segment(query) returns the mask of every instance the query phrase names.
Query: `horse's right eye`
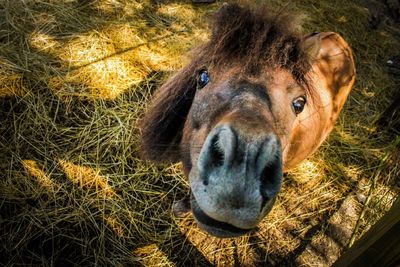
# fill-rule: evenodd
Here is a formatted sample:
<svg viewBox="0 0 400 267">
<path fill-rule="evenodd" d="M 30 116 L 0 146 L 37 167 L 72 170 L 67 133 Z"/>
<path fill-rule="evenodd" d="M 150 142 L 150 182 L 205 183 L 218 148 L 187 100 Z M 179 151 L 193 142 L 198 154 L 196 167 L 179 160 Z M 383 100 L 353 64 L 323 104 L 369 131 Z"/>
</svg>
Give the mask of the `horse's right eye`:
<svg viewBox="0 0 400 267">
<path fill-rule="evenodd" d="M 300 114 L 303 110 L 306 103 L 306 98 L 305 96 L 301 96 L 297 98 L 292 102 L 292 104 L 293 108 L 296 115 Z"/>
<path fill-rule="evenodd" d="M 201 89 L 206 86 L 209 82 L 210 78 L 208 73 L 207 70 L 201 70 L 198 75 L 197 82 L 197 89 Z"/>
</svg>

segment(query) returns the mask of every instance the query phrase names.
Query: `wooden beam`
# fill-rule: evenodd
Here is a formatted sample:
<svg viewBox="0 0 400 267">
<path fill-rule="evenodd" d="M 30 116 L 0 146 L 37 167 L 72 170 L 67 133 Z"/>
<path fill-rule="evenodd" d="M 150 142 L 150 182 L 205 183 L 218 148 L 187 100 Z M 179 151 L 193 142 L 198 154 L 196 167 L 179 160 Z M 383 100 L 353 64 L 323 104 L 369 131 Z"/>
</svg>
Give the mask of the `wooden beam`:
<svg viewBox="0 0 400 267">
<path fill-rule="evenodd" d="M 381 267 L 390 266 L 395 266 L 396 264 L 400 264 L 400 197 L 399 195 L 389 211 L 375 224 L 347 251 L 334 263 L 333 267 L 361 266 L 359 267 L 372 266 L 377 266 Z"/>
</svg>

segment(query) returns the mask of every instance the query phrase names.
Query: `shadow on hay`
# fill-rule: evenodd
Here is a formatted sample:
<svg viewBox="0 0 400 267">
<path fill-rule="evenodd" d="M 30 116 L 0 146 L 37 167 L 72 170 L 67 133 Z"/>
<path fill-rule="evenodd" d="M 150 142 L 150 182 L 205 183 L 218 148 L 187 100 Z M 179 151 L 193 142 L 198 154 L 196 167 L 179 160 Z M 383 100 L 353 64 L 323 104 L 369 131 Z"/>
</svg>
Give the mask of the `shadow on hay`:
<svg viewBox="0 0 400 267">
<path fill-rule="evenodd" d="M 153 204 L 145 193 L 136 193 L 135 198 L 122 199 L 122 192 L 129 191 L 129 182 L 109 180 L 111 187 L 119 197 L 115 200 L 102 197 L 92 185 L 75 184 L 70 175 L 59 161 L 77 160 L 77 152 L 78 139 L 64 145 L 66 138 L 71 138 L 70 134 L 60 133 L 55 129 L 73 128 L 90 121 L 90 116 L 96 112 L 96 104 L 91 101 L 74 99 L 71 109 L 61 102 L 54 104 L 57 98 L 49 91 L 41 96 L 43 106 L 47 107 L 40 116 L 54 117 L 57 128 L 40 131 L 40 127 L 30 129 L 23 122 L 25 115 L 29 119 L 31 105 L 39 95 L 22 99 L 14 97 L 0 99 L 0 137 L 2 182 L 13 184 L 9 187 L 10 191 L 2 184 L 0 209 L 3 219 L 1 230 L 1 249 L 8 263 L 35 264 L 51 263 L 56 265 L 68 263 L 89 265 L 106 263 L 97 261 L 102 258 L 123 258 L 122 262 L 139 264 L 133 254 L 135 249 L 155 242 L 171 261 L 180 264 L 183 259 L 188 263 L 207 265 L 208 261 L 180 232 L 168 211 L 176 194 L 168 195 L 171 190 L 181 191 L 175 183 L 165 183 L 161 180 L 149 177 L 151 183 L 146 189 L 167 195 L 167 199 L 160 202 L 153 198 Z M 44 186 L 34 174 L 26 175 L 27 169 L 23 164 L 24 160 L 35 161 L 38 170 L 47 175 L 52 183 L 51 188 Z M 108 215 L 113 216 L 117 224 L 126 235 L 122 235 L 104 220 Z M 126 161 L 133 166 L 126 178 L 134 174 L 138 154 L 132 153 Z M 128 217 L 129 207 L 141 220 L 131 227 Z M 93 162 L 92 154 L 97 147 L 85 147 L 85 162 Z M 134 209 L 139 203 L 134 200 L 149 201 L 146 212 Z M 141 101 L 142 96 L 126 93 L 122 98 L 129 101 Z M 112 167 L 103 172 L 115 178 L 118 174 L 119 170 Z M 116 101 L 103 101 L 102 105 L 112 108 Z M 165 238 L 164 232 L 171 232 L 173 239 Z M 105 157 L 102 163 L 112 162 L 113 158 Z M 118 211 L 116 205 L 126 206 L 122 211 Z M 25 128 L 13 127 L 20 122 Z M 114 153 L 118 154 L 123 152 L 115 148 Z M 134 227 L 143 228 L 136 232 Z M 80 167 L 78 161 L 74 166 Z"/>
<path fill-rule="evenodd" d="M 120 255 L 122 262 L 138 263 L 129 251 L 150 242 L 144 238 L 130 237 L 125 239 L 118 237 L 121 244 L 115 244 L 115 231 L 101 219 L 106 209 L 111 209 L 104 201 L 95 199 L 85 204 L 86 195 L 92 195 L 96 198 L 95 190 L 84 190 L 75 185 L 61 167 L 59 160 L 77 159 L 77 154 L 84 157 L 83 162 L 97 162 L 93 155 L 98 152 L 95 146 L 85 146 L 84 151 L 87 155 L 81 155 L 79 149 L 79 131 L 72 131 L 84 123 L 90 123 L 91 116 L 96 114 L 99 104 L 103 108 L 112 108 L 122 102 L 116 101 L 70 99 L 68 103 L 61 101 L 47 86 L 43 81 L 38 81 L 35 76 L 52 70 L 44 64 L 34 62 L 30 64 L 31 71 L 23 73 L 23 83 L 34 95 L 27 95 L 22 98 L 15 96 L 0 99 L 0 137 L 2 181 L 1 203 L 0 208 L 3 217 L 1 247 L 7 263 L 35 264 L 46 263 L 58 265 L 64 263 L 91 265 L 103 257 Z M 168 213 L 157 216 L 158 208 L 147 212 L 140 226 L 152 225 L 144 235 L 152 237 L 152 241 L 158 241 L 161 250 L 171 257 L 172 262 L 181 262 L 183 258 L 188 263 L 207 265 L 208 261 L 202 255 L 179 231 Z M 54 20 L 60 22 L 59 26 L 45 32 L 60 40 L 67 40 L 63 34 L 68 31 L 70 39 L 75 35 L 83 34 L 91 30 L 105 27 L 117 17 L 118 8 L 109 14 L 102 25 L 97 21 L 74 27 L 61 15 Z M 50 175 L 50 179 L 57 187 L 57 191 L 49 192 L 31 175 L 26 178 L 26 168 L 22 164 L 24 160 L 34 161 L 40 171 Z M 103 18 L 103 14 L 91 7 L 98 1 L 80 1 L 64 3 L 64 7 L 73 12 L 89 12 L 97 18 Z M 158 22 L 168 26 L 168 21 L 176 18 L 165 16 L 156 22 L 149 14 L 154 12 L 155 7 L 145 6 L 138 15 L 145 18 L 149 27 L 157 27 Z M 51 67 L 56 67 L 58 73 L 67 74 L 69 70 L 61 68 L 60 59 L 31 47 L 31 51 L 43 61 L 52 63 Z M 138 148 L 129 147 L 130 154 L 125 163 L 126 170 L 134 174 Z M 125 102 L 146 102 L 140 92 L 133 94 L 129 92 L 135 89 L 130 87 L 126 93 L 118 98 Z M 24 33 L 16 36 L 16 42 L 24 42 L 25 35 L 35 30 L 33 24 L 24 26 Z M 176 184 L 166 184 L 158 180 L 153 185 L 158 189 L 162 188 L 164 193 L 170 192 Z M 165 239 L 156 232 L 168 230 L 173 232 L 174 242 L 160 241 Z M 109 147 L 109 155 L 127 153 L 127 151 L 118 151 L 118 147 Z M 100 162 L 107 166 L 115 159 L 104 155 Z M 36 11 L 46 10 L 50 6 L 40 3 L 34 7 Z M 112 185 L 117 194 L 125 190 L 120 184 Z M 111 166 L 107 171 L 114 175 L 120 170 Z M 129 16 L 124 20 L 129 23 L 136 23 Z M 157 224 L 150 220 L 153 217 L 163 222 Z M 29 119 L 37 119 L 37 123 L 30 124 Z M 163 206 L 173 204 L 170 198 Z M 9 189 L 7 193 L 7 183 L 13 184 Z M 125 248 L 124 254 L 119 252 Z M 90 241 L 87 237 L 94 237 Z M 76 139 L 70 142 L 71 137 Z M 33 219 L 39 222 L 32 223 Z M 146 201 L 145 195 L 142 200 Z"/>
</svg>

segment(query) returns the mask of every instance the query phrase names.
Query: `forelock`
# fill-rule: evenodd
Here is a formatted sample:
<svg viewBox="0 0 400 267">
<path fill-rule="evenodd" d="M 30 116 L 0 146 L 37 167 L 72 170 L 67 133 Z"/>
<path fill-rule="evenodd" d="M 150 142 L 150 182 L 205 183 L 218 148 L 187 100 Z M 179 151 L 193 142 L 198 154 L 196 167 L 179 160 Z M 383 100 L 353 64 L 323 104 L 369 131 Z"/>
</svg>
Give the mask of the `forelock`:
<svg viewBox="0 0 400 267">
<path fill-rule="evenodd" d="M 208 43 L 201 47 L 201 56 L 216 67 L 227 64 L 230 62 L 239 62 L 242 66 L 242 71 L 251 74 L 257 74 L 267 66 L 270 68 L 281 68 L 289 70 L 300 84 L 307 86 L 307 82 L 306 75 L 311 67 L 310 61 L 301 44 L 301 36 L 294 29 L 296 25 L 292 25 L 293 15 L 283 12 L 276 14 L 272 14 L 265 5 L 254 7 L 248 6 L 240 6 L 237 4 L 229 4 L 223 6 L 215 15 L 212 21 L 212 32 L 211 37 Z"/>
</svg>

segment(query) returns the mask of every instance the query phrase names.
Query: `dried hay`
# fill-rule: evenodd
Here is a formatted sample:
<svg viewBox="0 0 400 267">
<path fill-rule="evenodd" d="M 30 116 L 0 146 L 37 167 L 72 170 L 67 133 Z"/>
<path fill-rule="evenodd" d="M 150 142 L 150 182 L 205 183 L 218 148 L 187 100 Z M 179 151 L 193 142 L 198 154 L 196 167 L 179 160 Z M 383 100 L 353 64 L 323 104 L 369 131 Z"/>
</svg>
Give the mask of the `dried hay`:
<svg viewBox="0 0 400 267">
<path fill-rule="evenodd" d="M 222 3 L 194 6 L 188 1 L 93 0 L 87 1 L 30 0 L 26 1 L 0 0 L 0 227 L 2 264 L 57 265 L 63 264 L 119 266 L 134 265 L 152 266 L 201 265 L 233 266 L 239 264 L 246 266 L 268 263 L 274 265 L 329 265 L 350 241 L 350 236 L 336 250 L 324 251 L 324 244 L 333 244 L 331 229 L 347 222 L 339 215 L 349 202 L 360 223 L 353 236 L 358 237 L 388 209 L 399 190 L 393 185 L 400 164 L 394 155 L 398 155 L 400 139 L 388 130 L 377 131 L 375 123 L 390 101 L 400 79 L 389 75 L 385 68 L 385 61 L 399 46 L 399 36 L 395 36 L 388 21 L 375 30 L 370 29 L 368 23 L 369 12 L 360 1 L 292 1 L 287 7 L 308 16 L 303 32 L 330 30 L 340 32 L 353 48 L 357 60 L 358 81 L 331 136 L 316 154 L 287 175 L 276 205 L 255 234 L 235 239 L 221 240 L 207 235 L 198 229 L 191 216 L 177 220 L 171 213 L 171 204 L 188 192 L 188 185 L 178 165 L 157 167 L 139 160 L 138 122 L 152 93 L 168 74 L 184 64 L 182 53 L 207 38 L 206 20 Z M 270 1 L 272 9 L 283 7 L 281 1 Z M 368 197 L 368 205 L 363 208 L 363 201 Z M 354 219 L 344 227 L 354 225 Z M 321 247 L 316 253 L 312 246 Z"/>
</svg>

